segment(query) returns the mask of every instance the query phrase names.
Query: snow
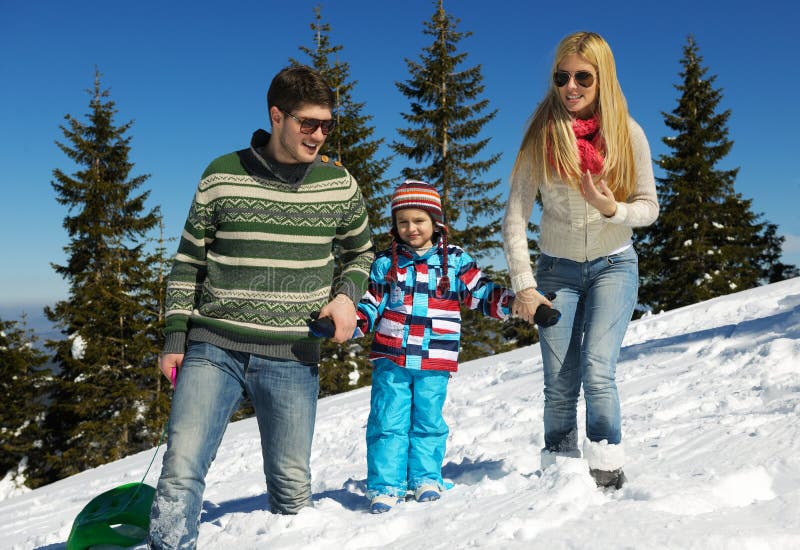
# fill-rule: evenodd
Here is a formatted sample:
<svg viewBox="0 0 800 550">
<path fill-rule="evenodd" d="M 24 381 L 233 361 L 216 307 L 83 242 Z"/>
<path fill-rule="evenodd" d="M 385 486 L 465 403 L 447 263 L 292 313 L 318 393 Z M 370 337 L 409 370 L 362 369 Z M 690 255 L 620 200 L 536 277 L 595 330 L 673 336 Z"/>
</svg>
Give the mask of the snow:
<svg viewBox="0 0 800 550">
<path fill-rule="evenodd" d="M 443 472 L 456 485 L 436 503 L 405 502 L 383 516 L 369 515 L 365 498 L 365 427 L 369 403 L 368 387 L 320 400 L 312 460 L 314 506 L 295 516 L 272 515 L 267 509 L 256 422 L 251 419 L 231 424 L 209 475 L 198 548 L 277 549 L 457 548 L 518 549 L 800 549 L 800 277 L 667 312 L 649 315 L 630 325 L 617 369 L 622 406 L 628 482 L 620 492 L 597 490 L 582 458 L 559 458 L 543 472 L 539 468 L 542 443 L 542 369 L 539 348 L 534 346 L 464 364 L 451 381 L 445 414 L 451 430 Z M 8 478 L 0 483 L 0 547 L 16 549 L 63 549 L 75 517 L 91 497 L 120 484 L 141 480 L 154 453 L 152 449 L 26 493 L 8 489 Z M 163 447 L 145 481 L 156 484 Z"/>
<path fill-rule="evenodd" d="M 71 350 L 71 355 L 73 359 L 80 360 L 84 358 L 85 353 L 87 345 L 83 338 L 80 334 L 75 333 L 75 334 L 71 336 L 72 341 Z"/>
</svg>

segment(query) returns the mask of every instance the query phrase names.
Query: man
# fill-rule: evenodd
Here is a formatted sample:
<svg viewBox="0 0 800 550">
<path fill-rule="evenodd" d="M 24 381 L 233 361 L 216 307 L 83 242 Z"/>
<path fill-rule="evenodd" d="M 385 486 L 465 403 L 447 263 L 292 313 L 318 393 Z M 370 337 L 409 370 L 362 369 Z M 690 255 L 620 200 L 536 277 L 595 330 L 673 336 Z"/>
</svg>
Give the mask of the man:
<svg viewBox="0 0 800 550">
<path fill-rule="evenodd" d="M 342 343 L 352 336 L 357 320 L 355 307 L 365 290 L 373 253 L 365 207 L 356 181 L 341 165 L 318 153 L 335 124 L 332 114 L 335 95 L 318 74 L 308 67 L 289 67 L 276 74 L 267 95 L 272 134 L 260 129 L 253 134 L 250 147 L 215 159 L 203 173 L 189 213 L 167 285 L 166 340 L 160 364 L 161 372 L 177 381 L 170 417 L 168 445 L 151 513 L 150 548 L 192 548 L 196 545 L 206 475 L 232 413 L 244 393 L 254 405 L 260 432 L 263 460 L 271 511 L 290 515 L 311 504 L 309 463 L 319 385 L 320 340 L 310 335 L 306 322 L 313 311 L 332 318 L 337 329 L 333 339 Z M 342 274 L 334 281 L 333 241 L 341 246 Z"/>
</svg>

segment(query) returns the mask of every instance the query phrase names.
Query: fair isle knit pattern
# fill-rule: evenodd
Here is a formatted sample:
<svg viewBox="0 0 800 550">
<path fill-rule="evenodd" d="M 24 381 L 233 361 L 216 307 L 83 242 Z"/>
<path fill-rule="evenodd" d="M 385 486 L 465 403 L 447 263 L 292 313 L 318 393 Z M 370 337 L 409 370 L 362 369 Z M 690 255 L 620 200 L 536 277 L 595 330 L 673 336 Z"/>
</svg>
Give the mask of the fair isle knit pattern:
<svg viewBox="0 0 800 550">
<path fill-rule="evenodd" d="M 366 288 L 370 265 L 374 257 L 363 199 L 355 179 L 342 167 L 324 157 L 318 157 L 295 184 L 281 181 L 257 151 L 270 139 L 264 130 L 254 133 L 252 147 L 215 159 L 204 172 L 189 213 L 167 285 L 166 341 L 164 352 L 183 353 L 187 339 L 205 341 L 228 349 L 259 354 L 276 358 L 315 362 L 319 360 L 319 340 L 309 334 L 307 323 L 310 313 L 318 310 L 336 294 L 345 294 L 357 303 Z M 343 270 L 334 282 L 333 242 L 340 246 Z"/>
</svg>

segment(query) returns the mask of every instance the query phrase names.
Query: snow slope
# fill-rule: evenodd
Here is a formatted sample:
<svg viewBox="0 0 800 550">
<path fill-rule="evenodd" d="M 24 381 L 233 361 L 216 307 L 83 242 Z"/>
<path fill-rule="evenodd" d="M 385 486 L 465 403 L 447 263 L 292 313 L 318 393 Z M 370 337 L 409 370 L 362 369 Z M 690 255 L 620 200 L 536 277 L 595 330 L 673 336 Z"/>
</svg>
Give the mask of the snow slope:
<svg viewBox="0 0 800 550">
<path fill-rule="evenodd" d="M 445 412 L 451 431 L 443 473 L 456 485 L 434 503 L 405 502 L 386 515 L 370 515 L 365 498 L 365 429 L 369 399 L 368 387 L 320 401 L 312 459 L 314 506 L 295 516 L 273 516 L 267 509 L 256 423 L 251 419 L 231 424 L 208 478 L 199 542 L 200 549 L 232 548 L 309 549 L 423 548 L 558 549 L 586 548 L 765 549 L 800 548 L 800 280 L 796 278 L 642 319 L 630 325 L 618 368 L 624 436 L 629 456 L 628 484 L 618 493 L 597 490 L 582 459 L 564 459 L 541 473 L 538 454 L 542 444 L 542 367 L 538 345 L 464 364 L 452 380 Z M 18 549 L 63 549 L 74 518 L 90 498 L 114 486 L 141 479 L 154 453 L 150 450 L 20 495 L 5 480 L 0 487 L 0 547 Z M 160 468 L 161 448 L 145 481 L 154 485 Z"/>
</svg>

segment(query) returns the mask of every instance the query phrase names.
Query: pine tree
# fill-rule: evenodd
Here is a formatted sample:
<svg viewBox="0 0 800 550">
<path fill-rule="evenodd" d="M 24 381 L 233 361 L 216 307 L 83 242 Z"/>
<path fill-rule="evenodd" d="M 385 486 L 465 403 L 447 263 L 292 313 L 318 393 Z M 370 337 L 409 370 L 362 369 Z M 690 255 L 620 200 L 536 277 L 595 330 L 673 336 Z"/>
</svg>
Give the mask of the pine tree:
<svg viewBox="0 0 800 550">
<path fill-rule="evenodd" d="M 70 240 L 65 249 L 68 260 L 66 265 L 53 265 L 55 271 L 68 281 L 68 297 L 45 312 L 67 338 L 46 343 L 54 352 L 59 372 L 46 419 L 46 462 L 40 466 L 42 476 L 52 481 L 104 463 L 153 445 L 158 436 L 148 425 L 148 416 L 161 384 L 159 371 L 154 367 L 159 347 L 159 300 L 154 294 L 155 282 L 163 272 L 163 265 L 154 264 L 152 255 L 145 250 L 146 236 L 161 220 L 158 208 L 147 210 L 145 203 L 150 192 L 137 192 L 149 175 L 129 176 L 133 166 L 129 159 L 131 138 L 126 135 L 133 122 L 115 126 L 114 117 L 117 111 L 108 91 L 101 89 L 100 72 L 96 71 L 86 123 L 67 114 L 65 124 L 60 126 L 66 142 L 55 142 L 79 169 L 71 176 L 56 168 L 52 185 L 57 194 L 57 201 L 69 209 L 63 223 Z"/>
<path fill-rule="evenodd" d="M 755 246 L 759 251 L 759 255 L 753 259 L 756 266 L 760 269 L 762 282 L 768 283 L 772 283 L 800 276 L 800 271 L 796 266 L 789 264 L 785 264 L 781 262 L 783 244 L 786 238 L 777 234 L 777 225 L 770 223 L 766 223 L 764 231 Z"/>
<path fill-rule="evenodd" d="M 322 20 L 321 7 L 317 6 L 314 10 L 315 21 L 309 25 L 313 33 L 314 48 L 302 46 L 298 48 L 311 60 L 307 64 L 317 70 L 336 92 L 337 102 L 335 113 L 337 128 L 328 136 L 321 153 L 339 160 L 356 179 L 365 200 L 373 241 L 379 250 L 388 246 L 389 218 L 387 214 L 389 198 L 389 183 L 384 176 L 389 160 L 376 158 L 383 139 L 372 139 L 376 129 L 369 124 L 373 116 L 363 114 L 365 103 L 354 101 L 353 94 L 357 81 L 350 81 L 350 65 L 338 57 L 344 46 L 331 44 L 329 35 L 331 31 L 330 25 Z M 371 373 L 367 356 L 371 336 L 364 339 L 339 344 L 329 340 L 323 342 L 320 375 L 320 395 L 324 396 L 371 384 Z M 335 253 L 338 274 L 341 270 L 339 255 Z M 291 59 L 291 63 L 297 65 L 299 61 Z"/>
<path fill-rule="evenodd" d="M 387 208 L 389 200 L 389 183 L 384 176 L 389 164 L 389 160 L 376 158 L 384 138 L 374 139 L 375 128 L 369 124 L 373 117 L 363 113 L 366 103 L 355 101 L 353 94 L 357 81 L 350 79 L 350 64 L 339 59 L 339 54 L 343 49 L 343 45 L 331 45 L 329 34 L 331 25 L 322 21 L 321 7 L 317 5 L 314 9 L 315 20 L 310 26 L 313 32 L 314 48 L 303 46 L 299 48 L 311 61 L 307 64 L 317 70 L 336 93 L 337 106 L 335 110 L 336 128 L 327 138 L 321 153 L 339 160 L 357 180 L 366 203 L 370 225 L 379 246 L 388 244 L 387 235 L 389 227 Z M 296 59 L 289 59 L 293 65 L 301 64 Z"/>
<path fill-rule="evenodd" d="M 441 194 L 446 223 L 449 229 L 449 241 L 462 247 L 478 260 L 500 249 L 499 237 L 503 204 L 497 190 L 500 180 L 484 181 L 480 180 L 500 158 L 500 153 L 480 158 L 490 139 L 479 137 L 484 128 L 496 115 L 496 110 L 487 111 L 490 101 L 480 98 L 484 89 L 481 65 L 461 69 L 468 53 L 458 51 L 459 42 L 473 33 L 457 31 L 459 21 L 445 11 L 442 0 L 438 0 L 431 20 L 425 22 L 423 33 L 433 39 L 432 45 L 424 48 L 419 61 L 405 59 L 411 78 L 395 85 L 410 101 L 410 112 L 402 115 L 410 127 L 397 129 L 403 141 L 396 141 L 391 144 L 393 150 L 413 163 L 402 170 L 403 177 L 423 180 L 435 185 Z M 478 313 L 462 308 L 462 360 L 480 357 L 504 348 L 501 327 L 497 321 L 485 318 Z"/>
<path fill-rule="evenodd" d="M 166 279 L 171 268 L 172 258 L 167 248 L 167 242 L 175 241 L 175 238 L 165 239 L 163 219 L 159 214 L 157 222 L 158 238 L 147 238 L 148 244 L 156 245 L 153 250 L 145 254 L 141 266 L 147 266 L 148 272 L 141 278 L 144 282 L 141 294 L 141 305 L 146 312 L 151 323 L 141 335 L 140 350 L 143 357 L 152 358 L 152 365 L 143 364 L 143 369 L 150 369 L 149 373 L 144 372 L 143 389 L 151 395 L 146 394 L 147 408 L 144 413 L 146 426 L 150 429 L 153 437 L 162 433 L 168 420 L 171 394 L 170 384 L 158 368 L 158 354 L 163 346 L 163 328 L 165 308 Z"/>
<path fill-rule="evenodd" d="M 677 134 L 662 139 L 673 153 L 659 157 L 658 164 L 667 174 L 657 179 L 661 210 L 658 220 L 644 232 L 640 258 L 643 283 L 640 293 L 640 302 L 656 311 L 671 309 L 754 287 L 772 278 L 791 275 L 792 266 L 776 266 L 775 261 L 780 256 L 781 238 L 775 236 L 775 228 L 751 210 L 751 199 L 744 198 L 733 189 L 738 168 L 726 170 L 716 167 L 730 152 L 733 142 L 728 137 L 727 123 L 731 110 L 717 112 L 723 93 L 714 86 L 716 76 L 708 76 L 694 38 L 690 36 L 683 50 L 681 84 L 675 86 L 681 93 L 677 107 L 670 113 L 663 113 L 666 125 Z"/>
<path fill-rule="evenodd" d="M 50 374 L 45 364 L 48 357 L 36 347 L 37 340 L 33 332 L 26 327 L 26 320 L 24 316 L 20 322 L 0 320 L 0 391 L 3 396 L 3 406 L 0 410 L 0 479 L 10 471 L 18 483 L 24 483 L 30 486 L 36 486 L 37 479 L 29 479 L 26 470 L 28 464 L 41 446 L 41 428 Z"/>
</svg>

